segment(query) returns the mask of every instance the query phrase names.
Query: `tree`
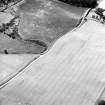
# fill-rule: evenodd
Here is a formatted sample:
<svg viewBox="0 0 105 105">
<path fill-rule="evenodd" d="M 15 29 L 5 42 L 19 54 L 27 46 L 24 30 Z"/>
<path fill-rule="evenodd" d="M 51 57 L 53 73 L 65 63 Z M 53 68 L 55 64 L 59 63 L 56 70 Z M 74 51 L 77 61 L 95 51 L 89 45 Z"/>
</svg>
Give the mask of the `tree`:
<svg viewBox="0 0 105 105">
<path fill-rule="evenodd" d="M 65 3 L 77 6 L 89 8 L 94 8 L 98 5 L 97 1 L 99 0 L 58 0 L 64 2 L 65 2 Z"/>
</svg>

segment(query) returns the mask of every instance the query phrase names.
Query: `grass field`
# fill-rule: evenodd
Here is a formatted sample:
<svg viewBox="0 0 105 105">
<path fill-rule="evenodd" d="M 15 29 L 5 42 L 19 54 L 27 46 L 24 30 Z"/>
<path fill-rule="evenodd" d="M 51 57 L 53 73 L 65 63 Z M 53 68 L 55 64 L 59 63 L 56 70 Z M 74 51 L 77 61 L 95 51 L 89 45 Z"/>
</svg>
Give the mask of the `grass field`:
<svg viewBox="0 0 105 105">
<path fill-rule="evenodd" d="M 43 52 L 47 48 L 44 48 L 45 46 L 41 46 L 33 42 L 34 44 L 31 45 L 31 44 L 25 41 L 26 40 L 38 40 L 46 44 L 46 46 L 50 47 L 51 47 L 54 42 L 59 38 L 64 35 L 75 27 L 77 27 L 76 26 L 82 15 L 85 11 L 87 9 L 83 8 L 80 8 L 71 6 L 60 2 L 44 0 L 45 1 L 39 0 L 40 1 L 34 0 L 25 0 L 27 1 L 19 6 L 17 11 L 16 12 L 20 17 L 20 22 L 18 27 L 20 36 L 22 37 L 23 41 L 14 40 L 7 36 L 8 35 L 2 34 L 0 36 L 0 52 L 3 53 L 5 49 L 8 50 L 8 53 L 34 53 L 34 54 Z"/>
</svg>

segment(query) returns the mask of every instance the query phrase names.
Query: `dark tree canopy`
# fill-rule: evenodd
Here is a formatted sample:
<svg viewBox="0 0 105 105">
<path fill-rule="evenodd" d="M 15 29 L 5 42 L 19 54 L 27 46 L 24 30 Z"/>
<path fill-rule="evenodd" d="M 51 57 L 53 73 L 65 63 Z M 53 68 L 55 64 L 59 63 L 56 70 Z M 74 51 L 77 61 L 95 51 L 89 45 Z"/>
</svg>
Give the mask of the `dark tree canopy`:
<svg viewBox="0 0 105 105">
<path fill-rule="evenodd" d="M 12 2 L 15 2 L 15 0 L 0 0 L 0 4 L 7 5 Z"/>
<path fill-rule="evenodd" d="M 98 4 L 97 5 L 97 0 L 58 0 L 64 2 L 65 2 L 65 3 L 77 6 L 89 8 L 95 8 Z"/>
</svg>

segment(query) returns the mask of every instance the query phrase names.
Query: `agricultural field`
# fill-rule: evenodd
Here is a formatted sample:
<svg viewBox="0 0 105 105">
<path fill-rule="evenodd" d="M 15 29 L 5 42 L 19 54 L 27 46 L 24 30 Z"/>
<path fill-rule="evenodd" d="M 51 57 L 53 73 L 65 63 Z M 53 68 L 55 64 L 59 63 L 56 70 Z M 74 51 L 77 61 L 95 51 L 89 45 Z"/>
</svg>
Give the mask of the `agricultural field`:
<svg viewBox="0 0 105 105">
<path fill-rule="evenodd" d="M 0 13 L 0 53 L 11 54 L 22 54 L 26 53 L 30 54 L 38 54 L 42 53 L 51 47 L 56 40 L 64 35 L 71 30 L 76 27 L 83 14 L 87 9 L 85 8 L 79 7 L 75 7 L 58 1 L 46 0 L 25 0 L 27 1 L 18 0 L 14 2 L 14 0 L 10 0 L 10 2 L 7 2 L 7 5 L 3 7 L 0 7 L 1 12 Z"/>
</svg>

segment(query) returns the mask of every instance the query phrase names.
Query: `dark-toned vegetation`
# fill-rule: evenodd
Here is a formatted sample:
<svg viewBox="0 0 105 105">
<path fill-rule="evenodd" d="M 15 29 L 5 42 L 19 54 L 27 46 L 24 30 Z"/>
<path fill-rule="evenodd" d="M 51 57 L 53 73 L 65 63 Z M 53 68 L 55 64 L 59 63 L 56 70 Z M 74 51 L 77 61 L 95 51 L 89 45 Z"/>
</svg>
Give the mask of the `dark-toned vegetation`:
<svg viewBox="0 0 105 105">
<path fill-rule="evenodd" d="M 21 1 L 19 0 L 0 0 L 0 4 L 8 5 L 9 3 Z"/>
<path fill-rule="evenodd" d="M 0 12 L 2 12 L 12 5 L 14 5 L 19 2 L 23 0 L 0 0 Z"/>
<path fill-rule="evenodd" d="M 13 2 L 17 2 L 14 0 L 0 0 L 0 7 L 2 7 L 8 5 Z"/>
<path fill-rule="evenodd" d="M 13 39 L 17 39 L 21 40 L 21 38 L 19 34 L 18 33 L 18 22 L 16 21 L 19 21 L 19 17 L 17 16 L 18 17 L 14 17 L 14 18 L 10 20 L 10 22 L 4 24 L 4 22 L 0 27 L 0 33 L 2 33 L 8 36 Z"/>
<path fill-rule="evenodd" d="M 97 2 L 99 0 L 58 0 L 64 2 L 65 2 L 65 3 L 77 6 L 82 7 L 90 8 L 94 8 L 98 5 Z"/>
</svg>

